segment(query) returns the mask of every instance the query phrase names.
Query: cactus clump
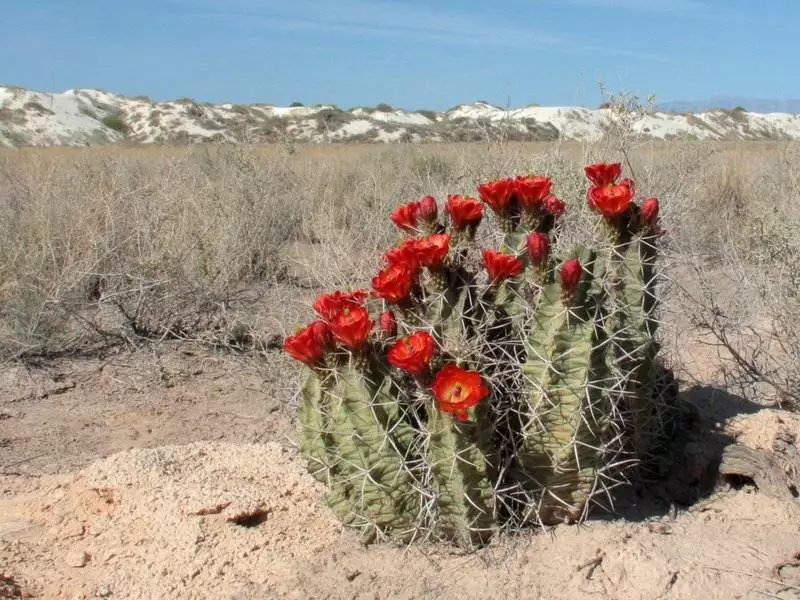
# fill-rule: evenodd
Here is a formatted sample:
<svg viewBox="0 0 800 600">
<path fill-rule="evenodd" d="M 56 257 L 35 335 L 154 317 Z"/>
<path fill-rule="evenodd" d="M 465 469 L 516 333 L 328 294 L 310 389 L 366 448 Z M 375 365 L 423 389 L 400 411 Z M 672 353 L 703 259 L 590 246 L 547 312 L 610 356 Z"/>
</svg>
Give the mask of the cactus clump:
<svg viewBox="0 0 800 600">
<path fill-rule="evenodd" d="M 385 537 L 405 542 L 420 539 L 447 540 L 468 548 L 480 545 L 502 528 L 581 521 L 594 503 L 650 452 L 663 432 L 670 405 L 656 343 L 658 203 L 653 197 L 638 205 L 633 201 L 633 182 L 620 179 L 622 165 L 601 163 L 587 166 L 589 207 L 599 215 L 606 241 L 592 248 L 580 246 L 559 255 L 556 234 L 566 205 L 551 193 L 552 181 L 543 175 L 501 179 L 478 186 L 480 199 L 449 195 L 442 220 L 435 200 L 431 196 L 399 206 L 390 217 L 406 238 L 384 255 L 384 266 L 372 281 L 372 289 L 322 295 L 314 304 L 317 320 L 285 341 L 284 349 L 311 369 L 300 393 L 301 449 L 312 474 L 327 485 L 327 504 L 344 523 L 358 529 L 366 542 Z M 489 206 L 503 235 L 499 249 L 480 248 L 475 236 Z"/>
</svg>

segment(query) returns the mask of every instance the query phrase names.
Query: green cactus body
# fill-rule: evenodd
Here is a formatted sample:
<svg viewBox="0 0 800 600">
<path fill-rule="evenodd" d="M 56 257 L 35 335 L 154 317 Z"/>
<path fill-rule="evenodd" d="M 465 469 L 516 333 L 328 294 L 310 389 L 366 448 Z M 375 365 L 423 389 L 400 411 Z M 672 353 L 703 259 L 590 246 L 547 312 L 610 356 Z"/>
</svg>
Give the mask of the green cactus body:
<svg viewBox="0 0 800 600">
<path fill-rule="evenodd" d="M 325 395 L 323 389 L 323 375 L 312 371 L 307 377 L 300 390 L 300 399 L 299 416 L 302 427 L 299 448 L 308 461 L 308 469 L 311 475 L 323 483 L 330 484 L 331 478 L 331 472 L 334 468 L 338 458 L 332 449 L 334 443 L 330 435 L 326 422 Z"/>
<path fill-rule="evenodd" d="M 460 421 L 447 414 L 441 413 L 432 405 L 429 410 L 428 429 L 430 435 L 427 458 L 430 466 L 436 503 L 434 532 L 465 547 L 478 545 L 488 539 L 495 527 L 493 484 L 496 461 L 496 453 L 491 444 L 491 423 L 488 418 L 488 411 L 485 403 L 472 410 L 474 420 Z"/>
<path fill-rule="evenodd" d="M 598 488 L 598 476 L 604 466 L 603 455 L 610 429 L 608 389 L 612 378 L 599 312 L 600 308 L 592 294 L 597 288 L 594 278 L 585 276 L 581 288 L 582 302 L 564 302 L 559 284 L 545 286 L 536 310 L 527 343 L 527 360 L 522 368 L 530 393 L 520 412 L 521 433 L 516 466 L 522 487 L 530 499 L 527 518 L 550 524 L 578 519 L 583 513 L 587 502 Z M 601 269 L 593 252 L 582 251 L 582 264 L 591 271 Z"/>
<path fill-rule="evenodd" d="M 419 498 L 415 491 L 415 476 L 410 467 L 415 462 L 409 454 L 414 435 L 413 428 L 404 419 L 391 379 L 362 373 L 352 366 L 341 367 L 331 387 L 310 383 L 304 387 L 304 407 L 301 411 L 305 432 L 301 448 L 319 473 L 327 472 L 330 488 L 326 501 L 343 522 L 360 530 L 365 542 L 382 533 L 402 540 L 412 535 L 419 516 Z M 318 430 L 321 442 L 312 440 Z"/>
<path fill-rule="evenodd" d="M 612 482 L 622 481 L 618 471 L 643 459 L 669 437 L 676 411 L 672 373 L 657 361 L 656 310 L 657 207 L 630 204 L 622 214 L 602 212 L 608 242 L 597 250 L 579 247 L 571 252 L 583 269 L 576 289 L 577 262 L 567 265 L 549 255 L 559 239 L 555 213 L 500 214 L 504 235 L 499 251 L 518 257 L 526 271 L 513 278 L 485 283 L 474 236 L 476 221 L 454 228 L 456 214 L 474 219 L 476 200 L 449 198 L 451 250 L 422 270 L 415 265 L 410 295 L 391 307 L 397 325 L 369 332 L 353 358 L 334 329 L 336 317 L 310 327 L 294 336 L 292 354 L 313 369 L 301 390 L 301 450 L 313 475 L 328 486 L 327 502 L 343 523 L 359 530 L 366 541 L 385 536 L 403 541 L 418 538 L 446 539 L 470 549 L 485 542 L 495 530 L 526 524 L 554 524 L 585 519 L 591 501 Z M 447 397 L 435 382 L 449 364 L 471 372 L 481 383 L 480 398 L 463 421 L 438 409 L 454 410 L 441 396 L 436 405 L 431 394 Z M 395 343 L 420 331 L 428 332 L 436 342 L 422 349 L 403 346 L 420 365 L 398 362 Z M 364 301 L 363 295 L 328 297 L 320 306 Z M 404 252 L 428 252 L 409 238 Z M 446 227 L 428 223 L 430 231 L 446 231 Z M 532 228 L 549 238 L 529 238 Z M 411 260 L 400 251 L 395 260 Z M 500 194 L 508 182 L 495 186 Z"/>
<path fill-rule="evenodd" d="M 655 271 L 656 250 L 654 237 L 637 234 L 618 246 L 611 246 L 608 260 L 613 279 L 610 289 L 613 312 L 608 333 L 612 341 L 614 364 L 622 384 L 622 396 L 620 408 L 627 420 L 629 445 L 640 452 L 646 450 L 652 443 L 652 438 L 657 432 L 658 407 L 653 401 L 656 372 L 655 358 L 659 349 L 654 336 L 657 327 L 654 312 L 656 302 L 655 289 L 656 280 Z"/>
</svg>

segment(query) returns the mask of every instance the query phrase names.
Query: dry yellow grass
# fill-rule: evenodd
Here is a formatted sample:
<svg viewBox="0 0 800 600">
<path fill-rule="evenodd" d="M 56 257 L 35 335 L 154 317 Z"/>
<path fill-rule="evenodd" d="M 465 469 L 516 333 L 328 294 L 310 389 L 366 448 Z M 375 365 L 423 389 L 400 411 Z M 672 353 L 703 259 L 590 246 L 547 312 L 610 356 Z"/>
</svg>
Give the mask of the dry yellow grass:
<svg viewBox="0 0 800 600">
<path fill-rule="evenodd" d="M 320 289 L 366 285 L 382 251 L 397 239 L 386 216 L 394 205 L 431 193 L 442 201 L 448 193 L 475 193 L 475 185 L 490 178 L 533 171 L 553 176 L 557 192 L 572 207 L 564 241 L 568 242 L 570 228 L 591 226 L 583 205 L 585 185 L 581 167 L 589 161 L 623 159 L 616 142 L 590 146 L 572 143 L 507 143 L 506 144 L 277 146 L 262 147 L 222 146 L 3 150 L 0 155 L 0 352 L 5 357 L 72 351 L 110 333 L 89 317 L 100 299 L 119 308 L 130 330 L 127 336 L 194 335 L 219 323 L 192 316 L 220 309 L 242 292 L 255 304 L 271 286 L 301 284 Z M 688 313 L 687 320 L 732 331 L 751 324 L 765 337 L 778 326 L 780 344 L 762 356 L 752 356 L 752 343 L 738 349 L 746 360 L 759 361 L 783 395 L 797 392 L 798 370 L 779 357 L 800 361 L 800 318 L 796 290 L 800 282 L 800 144 L 786 142 L 650 142 L 625 144 L 640 193 L 660 197 L 669 237 L 667 271 L 692 297 L 667 290 L 667 311 Z"/>
</svg>

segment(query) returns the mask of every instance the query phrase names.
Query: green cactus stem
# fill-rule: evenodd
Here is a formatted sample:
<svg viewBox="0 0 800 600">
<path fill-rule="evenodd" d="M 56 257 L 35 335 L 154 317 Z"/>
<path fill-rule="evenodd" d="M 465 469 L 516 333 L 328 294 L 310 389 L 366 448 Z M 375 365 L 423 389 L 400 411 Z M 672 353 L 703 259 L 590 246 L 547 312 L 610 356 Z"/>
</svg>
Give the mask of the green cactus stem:
<svg viewBox="0 0 800 600">
<path fill-rule="evenodd" d="M 600 473 L 604 470 L 604 450 L 610 434 L 610 404 L 608 390 L 613 382 L 601 316 L 601 307 L 595 294 L 598 288 L 595 278 L 601 269 L 594 252 L 582 249 L 579 259 L 590 275 L 584 274 L 579 301 L 566 304 L 559 284 L 545 286 L 535 314 L 527 342 L 527 359 L 522 368 L 530 392 L 520 412 L 521 432 L 516 464 L 519 480 L 530 499 L 522 521 L 531 520 L 546 524 L 578 520 L 584 513 L 587 503 L 598 489 Z"/>
<path fill-rule="evenodd" d="M 307 382 L 303 389 L 301 416 L 305 432 L 302 439 L 301 449 L 310 460 L 312 472 L 319 478 L 325 475 L 329 485 L 327 503 L 343 522 L 358 529 L 366 542 L 382 534 L 404 540 L 411 537 L 419 519 L 419 497 L 416 491 L 415 474 L 410 466 L 416 462 L 410 454 L 414 439 L 414 430 L 398 400 L 398 393 L 392 380 L 372 373 L 364 373 L 351 366 L 344 366 L 328 381 Z"/>
<path fill-rule="evenodd" d="M 435 532 L 445 539 L 453 541 L 463 547 L 474 547 L 485 542 L 496 528 L 493 487 L 492 483 L 495 479 L 496 452 L 491 443 L 491 423 L 488 417 L 488 409 L 485 401 L 472 410 L 474 420 L 461 421 L 430 406 L 428 413 L 428 430 L 430 435 L 427 458 L 430 466 L 436 500 Z"/>
</svg>

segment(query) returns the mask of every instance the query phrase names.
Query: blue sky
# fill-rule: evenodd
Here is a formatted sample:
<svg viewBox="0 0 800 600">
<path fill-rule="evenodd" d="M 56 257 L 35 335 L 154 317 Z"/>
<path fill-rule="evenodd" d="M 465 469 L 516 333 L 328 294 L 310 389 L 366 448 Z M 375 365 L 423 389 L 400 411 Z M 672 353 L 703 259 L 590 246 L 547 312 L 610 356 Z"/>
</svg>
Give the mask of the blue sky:
<svg viewBox="0 0 800 600">
<path fill-rule="evenodd" d="M 577 104 L 595 107 L 601 100 L 599 81 L 612 90 L 656 95 L 658 100 L 700 99 L 721 95 L 785 99 L 800 97 L 795 57 L 800 57 L 800 3 L 795 0 L 485 0 L 263 0 L 0 0 L 4 5 L 0 37 L 0 82 L 48 91 L 79 87 L 95 87 L 130 95 L 147 95 L 160 100 L 188 97 L 210 102 L 335 103 L 343 108 L 384 102 L 409 109 L 440 109 L 480 99 L 503 106 Z"/>
</svg>

